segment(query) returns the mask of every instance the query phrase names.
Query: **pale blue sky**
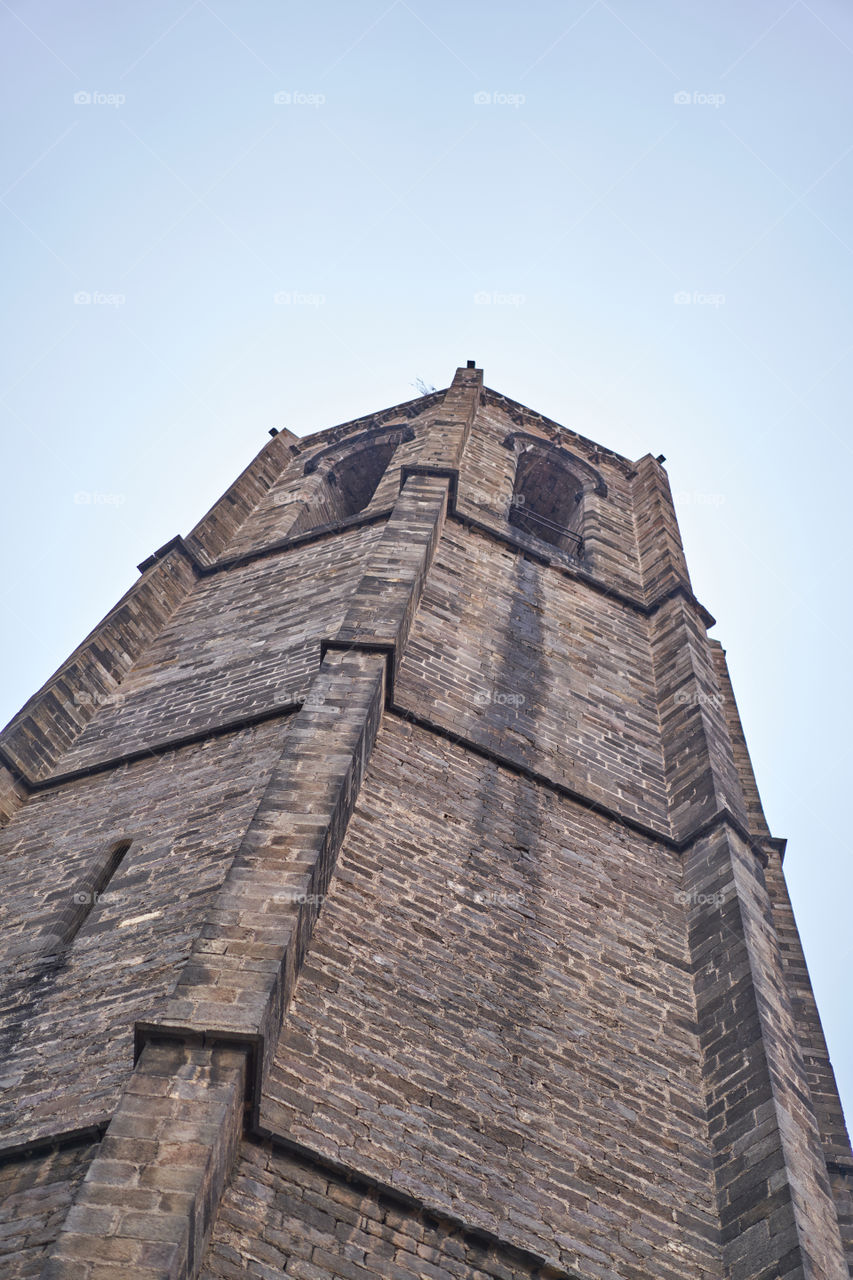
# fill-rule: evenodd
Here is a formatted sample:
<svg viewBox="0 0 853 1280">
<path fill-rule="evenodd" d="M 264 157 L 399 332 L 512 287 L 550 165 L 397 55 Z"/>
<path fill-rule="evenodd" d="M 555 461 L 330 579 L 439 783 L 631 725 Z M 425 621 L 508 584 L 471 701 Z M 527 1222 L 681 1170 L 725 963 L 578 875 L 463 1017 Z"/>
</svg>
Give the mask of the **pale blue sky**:
<svg viewBox="0 0 853 1280">
<path fill-rule="evenodd" d="M 5 132 L 0 213 L 4 247 L 0 406 L 6 461 L 2 720 L 13 714 L 135 579 L 135 564 L 177 532 L 186 532 L 264 443 L 271 425 L 308 433 L 413 396 L 416 377 L 444 387 L 458 364 L 476 358 L 488 384 L 629 456 L 665 453 L 697 594 L 718 619 L 771 828 L 789 839 L 787 874 L 848 1115 L 853 1114 L 853 1030 L 846 977 L 853 959 L 847 821 L 851 704 L 847 575 L 851 392 L 853 10 L 840 0 L 719 0 L 713 5 L 667 0 L 516 4 L 343 0 L 312 6 L 228 0 L 152 0 L 139 6 L 13 1 L 0 6 Z"/>
</svg>

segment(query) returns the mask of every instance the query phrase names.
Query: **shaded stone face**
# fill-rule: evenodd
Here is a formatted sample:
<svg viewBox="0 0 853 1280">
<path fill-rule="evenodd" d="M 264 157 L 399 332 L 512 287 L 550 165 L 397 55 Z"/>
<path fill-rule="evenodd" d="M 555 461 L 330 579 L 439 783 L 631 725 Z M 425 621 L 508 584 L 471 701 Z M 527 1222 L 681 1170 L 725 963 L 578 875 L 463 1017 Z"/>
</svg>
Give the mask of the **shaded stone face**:
<svg viewBox="0 0 853 1280">
<path fill-rule="evenodd" d="M 712 618 L 692 594 L 665 471 L 651 456 L 631 462 L 488 389 L 470 366 L 446 390 L 301 440 L 280 432 L 196 528 L 143 562 L 141 580 L 2 734 L 1 938 L 4 966 L 0 1124 L 0 1275 L 92 1280 L 293 1275 L 308 1280 L 561 1276 L 589 1280 L 843 1280 L 853 1227 L 850 1148 L 781 872 L 780 847 L 765 823 L 721 648 L 705 636 Z"/>
</svg>

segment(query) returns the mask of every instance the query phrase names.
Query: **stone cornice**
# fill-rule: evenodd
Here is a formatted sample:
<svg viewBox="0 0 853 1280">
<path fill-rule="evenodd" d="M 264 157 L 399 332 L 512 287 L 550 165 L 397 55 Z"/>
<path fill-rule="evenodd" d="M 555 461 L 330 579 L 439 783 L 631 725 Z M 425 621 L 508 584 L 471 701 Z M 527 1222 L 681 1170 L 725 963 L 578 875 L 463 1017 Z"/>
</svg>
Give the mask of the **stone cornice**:
<svg viewBox="0 0 853 1280">
<path fill-rule="evenodd" d="M 456 502 L 455 472 L 411 465 L 401 470 L 401 486 L 410 475 L 427 475 L 450 479 L 448 518 L 524 555 L 563 575 L 584 583 L 597 592 L 645 616 L 650 616 L 671 599 L 680 597 L 697 610 L 705 628 L 712 628 L 717 621 L 697 598 L 686 583 L 681 583 L 648 602 L 608 584 L 579 565 L 571 566 L 561 557 L 549 554 L 536 540 L 513 532 L 500 530 L 460 510 Z M 199 577 L 205 577 L 264 558 L 288 552 L 297 548 L 355 528 L 384 522 L 390 517 L 391 507 L 386 507 L 374 512 L 361 513 L 334 524 L 325 524 L 234 557 L 205 565 L 198 560 L 180 535 L 172 539 L 139 566 L 143 572 L 174 548 L 184 552 Z"/>
<path fill-rule="evenodd" d="M 576 432 L 490 388 L 483 386 L 483 402 L 502 409 L 512 421 L 524 431 L 531 427 L 538 428 L 551 440 L 563 438 L 577 442 L 599 459 L 607 461 L 617 468 L 629 479 L 634 475 L 634 465 L 630 460 Z"/>
<path fill-rule="evenodd" d="M 179 737 L 169 738 L 141 748 L 119 754 L 77 769 L 38 780 L 30 778 L 11 759 L 0 745 L 0 762 L 10 769 L 30 793 L 36 794 L 48 790 L 149 758 L 159 757 L 170 752 L 234 734 L 251 727 L 295 714 L 302 706 L 302 700 L 295 700 L 246 716 L 227 721 L 215 726 Z"/>
</svg>

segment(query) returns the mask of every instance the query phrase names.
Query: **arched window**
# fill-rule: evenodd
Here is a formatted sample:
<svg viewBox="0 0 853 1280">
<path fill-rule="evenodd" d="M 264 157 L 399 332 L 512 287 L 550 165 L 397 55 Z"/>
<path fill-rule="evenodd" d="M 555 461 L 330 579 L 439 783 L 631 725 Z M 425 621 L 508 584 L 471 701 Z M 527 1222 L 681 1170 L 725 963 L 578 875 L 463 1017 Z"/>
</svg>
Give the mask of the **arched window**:
<svg viewBox="0 0 853 1280">
<path fill-rule="evenodd" d="M 583 555 L 584 525 L 590 514 L 589 494 L 606 495 L 606 487 L 599 473 L 587 463 L 568 451 L 543 439 L 523 433 L 514 433 L 503 442 L 517 454 L 516 473 L 508 517 L 509 523 L 522 532 L 549 544 L 575 557 Z"/>
<path fill-rule="evenodd" d="M 509 516 L 510 523 L 521 530 L 551 544 L 576 553 L 582 541 L 582 521 L 583 483 L 568 467 L 557 465 L 534 450 L 529 450 L 519 458 L 516 480 Z"/>
<path fill-rule="evenodd" d="M 336 524 L 365 510 L 370 504 L 400 443 L 414 439 L 411 427 L 397 426 L 370 431 L 328 448 L 308 459 L 304 467 L 305 475 L 314 477 L 306 510 L 298 531 L 322 524 Z"/>
<path fill-rule="evenodd" d="M 397 447 L 394 442 L 363 446 L 349 453 L 327 470 L 324 477 L 328 493 L 325 498 L 328 509 L 335 512 L 334 519 L 341 520 L 359 513 L 369 505 Z"/>
</svg>

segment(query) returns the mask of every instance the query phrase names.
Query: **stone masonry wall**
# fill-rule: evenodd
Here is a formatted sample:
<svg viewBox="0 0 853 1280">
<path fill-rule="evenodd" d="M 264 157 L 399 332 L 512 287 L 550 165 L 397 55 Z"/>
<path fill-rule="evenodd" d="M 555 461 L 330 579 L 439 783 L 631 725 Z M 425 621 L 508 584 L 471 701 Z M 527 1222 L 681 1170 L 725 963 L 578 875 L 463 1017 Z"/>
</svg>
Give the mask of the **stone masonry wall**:
<svg viewBox="0 0 853 1280">
<path fill-rule="evenodd" d="M 495 1280 L 527 1280 L 546 1275 L 534 1259 L 465 1231 L 459 1224 L 423 1211 L 379 1190 L 354 1186 L 348 1179 L 269 1146 L 243 1142 L 232 1182 L 225 1194 L 200 1280 L 269 1280 L 273 1277 L 291 1277 L 295 1280 Z"/>
<path fill-rule="evenodd" d="M 586 523 L 590 536 L 585 565 L 612 588 L 642 598 L 644 587 L 639 561 L 631 497 L 632 487 L 630 466 L 584 438 L 563 430 L 559 437 L 566 448 L 598 471 L 606 482 L 608 492 L 606 498 L 586 500 L 595 517 Z M 464 456 L 460 477 L 460 508 L 502 532 L 512 532 L 507 520 L 517 458 L 503 443 L 510 433 L 522 431 L 553 441 L 557 433 L 556 424 L 516 421 L 504 406 L 495 403 L 487 390 L 484 402 L 478 414 Z"/>
<path fill-rule="evenodd" d="M 544 774 L 649 825 L 668 832 L 665 785 L 653 667 L 646 618 L 590 590 L 584 583 L 566 577 L 453 522 L 446 528 L 401 669 L 396 695 L 397 704 Z"/>
<path fill-rule="evenodd" d="M 29 1280 L 40 1275 L 46 1251 L 53 1243 L 70 1207 L 74 1193 L 84 1177 L 98 1146 L 96 1141 L 30 1154 L 23 1153 L 0 1163 L 0 1274 L 6 1280 Z"/>
<path fill-rule="evenodd" d="M 347 436 L 340 436 L 340 428 L 296 441 L 291 447 L 292 454 L 288 465 L 227 546 L 227 558 L 256 551 L 274 544 L 295 532 L 303 533 L 331 518 L 334 513 L 325 511 L 321 500 L 322 486 L 314 483 L 315 476 L 305 473 L 306 462 L 338 442 L 346 448 Z M 416 437 L 414 442 L 401 442 L 394 452 L 386 472 L 364 514 L 390 509 L 400 491 L 400 467 L 411 461 L 417 452 L 418 440 L 434 415 L 435 409 L 425 409 L 422 413 L 411 416 L 395 415 L 387 421 L 357 424 L 355 431 L 356 437 L 366 430 L 381 431 L 386 428 L 409 429 Z"/>
<path fill-rule="evenodd" d="M 301 697 L 320 661 L 320 638 L 340 623 L 363 561 L 381 536 L 382 527 L 358 528 L 337 536 L 334 546 L 334 569 L 329 569 L 330 544 L 316 542 L 272 557 L 255 560 L 203 579 L 124 680 L 119 696 L 100 710 L 62 761 L 63 770 L 79 769 L 103 759 L 175 737 L 206 731 L 242 716 L 259 714 Z"/>
<path fill-rule="evenodd" d="M 86 1280 L 293 1275 L 305 1280 L 544 1276 L 600 1280 L 841 1280 L 841 1234 L 852 1230 L 849 1147 L 778 863 L 765 825 L 720 648 L 705 638 L 711 618 L 692 595 L 665 470 L 651 456 L 632 462 L 489 390 L 470 362 L 449 389 L 301 440 L 278 434 L 192 531 L 144 561 L 142 578 L 15 720 L 0 742 L 0 803 L 9 822 L 0 839 L 0 954 L 7 964 L 0 1049 L 0 1275 Z M 559 550 L 509 524 L 518 432 L 574 455 L 587 478 L 582 554 Z M 376 478 L 350 479 L 345 451 L 393 439 L 394 453 L 367 506 L 351 515 Z M 91 901 L 121 840 L 132 842 L 101 898 Z M 338 465 L 346 494 L 323 478 Z"/>
<path fill-rule="evenodd" d="M 719 1277 L 712 1182 L 678 858 L 673 853 L 402 721 L 390 719 L 382 730 L 279 1044 L 262 1107 L 262 1125 L 588 1277 Z"/>
<path fill-rule="evenodd" d="M 0 948 L 6 973 L 15 972 L 3 987 L 0 1122 L 3 1144 L 78 1127 L 109 1115 L 133 1063 L 133 1023 L 171 990 L 252 815 L 268 775 L 281 750 L 286 726 L 279 721 L 62 786 L 31 798 L 0 834 L 3 884 Z M 21 951 L 44 918 L 63 909 L 80 889 L 93 852 L 127 835 L 134 839 L 129 853 L 69 947 L 42 956 Z"/>
</svg>

